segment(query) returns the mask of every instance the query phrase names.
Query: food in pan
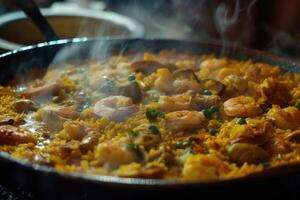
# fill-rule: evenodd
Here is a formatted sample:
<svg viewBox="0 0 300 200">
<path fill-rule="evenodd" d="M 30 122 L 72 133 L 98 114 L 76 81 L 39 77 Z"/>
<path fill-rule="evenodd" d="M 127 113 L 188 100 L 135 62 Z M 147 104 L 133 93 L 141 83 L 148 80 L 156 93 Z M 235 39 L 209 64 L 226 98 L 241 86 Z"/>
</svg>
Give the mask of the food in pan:
<svg viewBox="0 0 300 200">
<path fill-rule="evenodd" d="M 17 159 L 23 159 L 61 171 L 120 177 L 193 181 L 205 181 L 229 179 L 246 176 L 267 169 L 300 161 L 300 76 L 296 73 L 283 72 L 276 66 L 250 61 L 241 61 L 224 58 L 217 58 L 212 55 L 198 55 L 186 53 L 179 53 L 173 50 L 164 50 L 157 53 L 128 54 L 95 61 L 87 61 L 83 64 L 70 64 L 49 69 L 47 75 L 42 79 L 10 85 L 0 87 L 0 150 L 8 153 Z"/>
</svg>

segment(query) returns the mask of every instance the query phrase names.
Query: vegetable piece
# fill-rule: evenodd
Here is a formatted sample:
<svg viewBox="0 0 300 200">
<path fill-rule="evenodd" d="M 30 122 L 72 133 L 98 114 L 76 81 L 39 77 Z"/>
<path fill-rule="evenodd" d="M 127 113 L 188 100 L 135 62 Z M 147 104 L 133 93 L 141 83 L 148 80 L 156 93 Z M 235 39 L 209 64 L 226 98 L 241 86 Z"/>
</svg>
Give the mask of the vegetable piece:
<svg viewBox="0 0 300 200">
<path fill-rule="evenodd" d="M 159 135 L 160 133 L 159 129 L 154 125 L 153 124 L 149 124 L 148 127 L 149 131 L 150 129 L 151 131 L 154 135 Z"/>
<path fill-rule="evenodd" d="M 134 81 L 136 80 L 136 78 L 134 74 L 130 74 L 128 77 L 128 81 L 131 81 L 129 82 Z"/>
<path fill-rule="evenodd" d="M 212 117 L 212 115 L 210 111 L 208 110 L 210 109 L 206 109 L 202 110 L 202 111 L 204 115 L 207 119 L 211 119 Z"/>
<path fill-rule="evenodd" d="M 164 117 L 164 113 L 158 110 L 151 108 L 147 108 L 146 111 L 146 116 L 149 121 L 154 121 L 159 118 L 163 118 Z"/>
<path fill-rule="evenodd" d="M 240 125 L 248 124 L 247 123 L 247 122 L 245 118 L 241 118 L 237 119 L 236 123 Z"/>
<path fill-rule="evenodd" d="M 219 108 L 215 105 L 214 105 L 210 107 L 209 110 L 210 113 L 215 114 L 219 112 Z"/>
<path fill-rule="evenodd" d="M 203 92 L 203 95 L 207 95 L 208 96 L 212 95 L 212 92 L 209 90 L 205 89 Z"/>
<path fill-rule="evenodd" d="M 130 143 L 126 145 L 126 148 L 129 150 L 133 151 L 139 159 L 143 159 L 144 157 L 144 156 L 143 152 L 139 146 L 133 143 Z"/>
<path fill-rule="evenodd" d="M 295 103 L 295 107 L 299 109 L 300 109 L 300 101 L 298 101 Z"/>
<path fill-rule="evenodd" d="M 218 133 L 218 129 L 214 128 L 212 128 L 212 130 L 211 128 L 209 132 L 210 134 L 210 135 L 214 136 Z"/>
<path fill-rule="evenodd" d="M 212 119 L 215 114 L 218 114 L 219 110 L 217 106 L 214 105 L 210 107 L 210 108 L 202 110 L 203 113 L 207 119 Z"/>
</svg>

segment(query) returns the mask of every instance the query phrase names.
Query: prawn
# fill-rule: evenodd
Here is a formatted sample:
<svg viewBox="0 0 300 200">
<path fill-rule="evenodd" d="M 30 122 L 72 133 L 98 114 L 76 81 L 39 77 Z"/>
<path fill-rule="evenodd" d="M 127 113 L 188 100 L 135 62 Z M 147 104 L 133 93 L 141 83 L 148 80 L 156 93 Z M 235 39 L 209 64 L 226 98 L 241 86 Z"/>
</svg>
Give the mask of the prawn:
<svg viewBox="0 0 300 200">
<path fill-rule="evenodd" d="M 158 103 L 161 109 L 167 111 L 172 111 L 185 110 L 189 110 L 193 108 L 193 99 L 191 96 L 183 95 L 176 95 L 172 96 L 160 96 Z"/>
<path fill-rule="evenodd" d="M 249 96 L 240 96 L 232 98 L 231 98 L 224 102 L 224 111 L 227 116 L 234 117 L 253 117 L 258 115 L 262 113 L 262 111 L 260 107 L 255 101 L 255 99 Z"/>
<path fill-rule="evenodd" d="M 111 96 L 102 99 L 98 101 L 95 105 L 93 109 L 95 114 L 101 117 L 106 117 L 114 121 L 120 122 L 125 120 L 133 114 L 137 112 L 138 111 L 138 107 L 137 106 L 133 104 L 132 100 L 128 97 L 122 96 Z"/>
<path fill-rule="evenodd" d="M 167 129 L 169 129 L 173 131 L 181 131 L 192 130 L 200 128 L 204 126 L 206 122 L 206 120 L 204 115 L 202 112 L 194 111 L 182 110 L 184 111 L 177 111 L 168 113 L 165 117 L 166 121 L 166 125 Z"/>
<path fill-rule="evenodd" d="M 267 118 L 272 120 L 275 124 L 278 127 L 282 129 L 296 129 L 299 127 L 300 123 L 300 111 L 295 107 L 280 108 L 279 106 L 275 105 L 268 111 L 267 116 Z"/>
</svg>

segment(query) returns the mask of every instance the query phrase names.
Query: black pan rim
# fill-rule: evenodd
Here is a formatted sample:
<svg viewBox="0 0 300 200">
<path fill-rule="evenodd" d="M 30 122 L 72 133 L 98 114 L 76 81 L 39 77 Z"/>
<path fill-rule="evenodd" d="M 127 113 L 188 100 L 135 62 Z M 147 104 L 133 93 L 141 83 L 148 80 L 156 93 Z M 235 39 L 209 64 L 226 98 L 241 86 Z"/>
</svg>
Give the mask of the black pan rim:
<svg viewBox="0 0 300 200">
<path fill-rule="evenodd" d="M 43 166 L 24 160 L 14 158 L 5 152 L 0 152 L 0 160 L 4 162 L 9 162 L 12 164 L 42 173 L 48 173 L 46 174 L 73 180 L 78 180 L 95 184 L 103 184 L 118 187 L 130 187 L 135 186 L 143 188 L 154 187 L 158 189 L 184 187 L 217 187 L 226 184 L 237 184 L 250 181 L 258 181 L 263 178 L 273 178 L 282 175 L 287 175 L 291 173 L 300 173 L 300 163 L 287 165 L 274 168 L 267 173 L 266 172 L 256 173 L 244 177 L 222 180 L 215 180 L 207 182 L 201 182 L 197 181 L 193 182 L 187 182 L 168 180 L 150 179 L 128 178 L 124 178 L 109 176 L 91 175 L 82 173 L 64 172 L 55 170 L 51 167 Z M 199 42 L 183 40 L 155 39 L 133 38 L 135 39 L 112 39 L 104 38 L 100 39 L 88 38 L 75 38 L 73 39 L 66 39 L 55 41 L 47 42 L 20 48 L 20 49 L 11 51 L 0 55 L 0 59 L 6 57 L 12 56 L 21 52 L 25 52 L 25 51 L 59 45 L 63 45 L 75 43 L 104 41 L 109 42 L 130 42 L 149 41 L 147 42 L 158 41 L 181 42 L 194 44 L 205 45 L 220 47 L 220 43 L 203 42 L 199 41 Z M 224 48 L 233 49 L 237 51 L 247 52 L 247 55 L 252 56 L 257 56 L 280 63 L 284 63 L 293 66 L 300 67 L 300 61 L 285 58 L 267 53 L 262 51 L 233 46 L 227 46 Z M 274 173 L 277 168 L 279 169 Z"/>
<path fill-rule="evenodd" d="M 294 66 L 300 67 L 300 60 L 280 56 L 267 52 L 263 51 L 239 46 L 230 44 L 223 45 L 220 41 L 204 41 L 198 40 L 200 41 L 188 40 L 169 39 L 161 38 L 113 38 L 105 37 L 101 38 L 81 37 L 78 38 L 66 39 L 62 39 L 53 41 L 40 43 L 35 45 L 31 45 L 27 46 L 0 54 L 0 58 L 12 56 L 21 52 L 52 46 L 71 44 L 86 42 L 129 42 L 127 43 L 134 42 L 138 42 L 142 41 L 151 42 L 157 41 L 156 42 L 164 41 L 162 42 L 176 42 L 189 44 L 193 44 L 209 46 L 219 48 L 223 46 L 224 49 L 233 50 L 240 52 L 247 52 L 247 55 L 252 56 L 257 56 L 263 58 L 271 59 L 279 63 L 285 63 Z"/>
</svg>

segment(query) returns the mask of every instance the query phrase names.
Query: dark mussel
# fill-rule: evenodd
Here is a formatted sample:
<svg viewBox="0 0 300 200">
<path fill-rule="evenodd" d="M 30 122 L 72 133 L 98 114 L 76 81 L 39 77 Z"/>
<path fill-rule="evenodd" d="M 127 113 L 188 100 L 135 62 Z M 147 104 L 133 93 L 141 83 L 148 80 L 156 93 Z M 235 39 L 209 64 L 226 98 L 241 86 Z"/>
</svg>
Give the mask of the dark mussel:
<svg viewBox="0 0 300 200">
<path fill-rule="evenodd" d="M 182 69 L 178 69 L 173 72 L 173 76 L 176 78 L 181 78 L 185 79 L 194 80 L 198 82 L 198 83 L 202 83 L 201 82 L 195 73 L 193 69 L 189 68 L 184 68 Z"/>
<path fill-rule="evenodd" d="M 213 95 L 218 95 L 222 94 L 222 93 L 225 89 L 225 85 L 222 83 L 216 80 L 212 79 L 205 79 L 200 81 L 204 84 L 203 85 L 205 90 L 209 90 Z"/>
</svg>

